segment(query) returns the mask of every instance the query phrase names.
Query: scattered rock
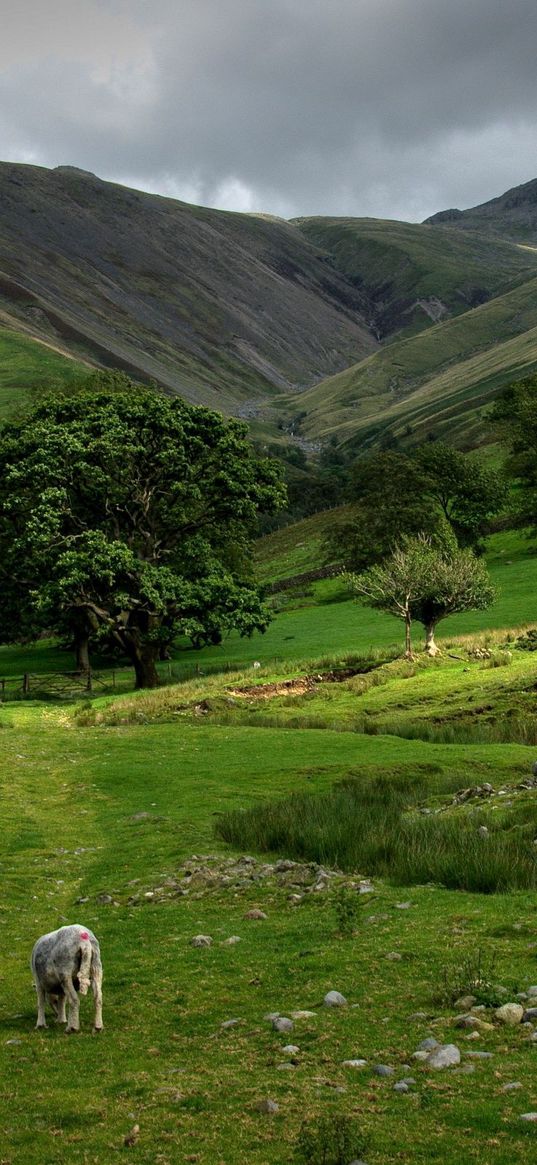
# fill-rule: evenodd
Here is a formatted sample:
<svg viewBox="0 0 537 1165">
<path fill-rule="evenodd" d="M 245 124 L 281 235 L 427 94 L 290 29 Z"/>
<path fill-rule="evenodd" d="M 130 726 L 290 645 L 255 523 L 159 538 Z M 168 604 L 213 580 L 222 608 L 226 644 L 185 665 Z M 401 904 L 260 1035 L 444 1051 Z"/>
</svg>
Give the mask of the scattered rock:
<svg viewBox="0 0 537 1165">
<path fill-rule="evenodd" d="M 470 994 L 461 997 L 455 1002 L 454 1006 L 458 1011 L 462 1012 L 466 1012 L 470 1010 L 476 1002 L 476 997 Z"/>
<path fill-rule="evenodd" d="M 203 935 L 199 935 L 195 936 L 191 939 L 191 946 L 198 948 L 206 948 L 211 946 L 213 941 L 210 936 Z"/>
<path fill-rule="evenodd" d="M 459 1048 L 453 1044 L 441 1045 L 433 1050 L 429 1055 L 427 1059 L 427 1063 L 428 1067 L 438 1070 L 454 1066 L 459 1064 L 461 1060 L 461 1054 Z"/>
<path fill-rule="evenodd" d="M 225 1030 L 236 1026 L 243 1021 L 239 1018 L 232 1018 L 232 1019 L 225 1021 L 221 1023 L 221 1028 Z"/>
<path fill-rule="evenodd" d="M 362 879 L 359 883 L 358 890 L 359 894 L 363 894 L 370 893 L 374 892 L 374 886 L 372 882 L 367 879 Z"/>
<path fill-rule="evenodd" d="M 289 1032 L 293 1030 L 293 1024 L 292 1020 L 286 1017 L 278 1016 L 272 1020 L 272 1025 L 273 1029 L 279 1032 Z"/>
<path fill-rule="evenodd" d="M 424 1020 L 428 1018 L 426 1013 L 422 1011 L 419 1011 L 412 1014 L 408 1017 L 410 1021 L 417 1021 Z"/>
<path fill-rule="evenodd" d="M 299 1047 L 295 1045 L 290 1044 L 283 1047 L 282 1051 L 286 1054 L 291 1055 L 296 1055 L 299 1051 Z"/>
<path fill-rule="evenodd" d="M 521 1022 L 534 1022 L 537 1018 L 537 1007 L 531 1007 L 524 1010 Z"/>
<path fill-rule="evenodd" d="M 439 1041 L 432 1037 L 425 1037 L 418 1046 L 418 1051 L 425 1051 L 429 1052 L 439 1047 L 440 1047 Z"/>
<path fill-rule="evenodd" d="M 521 1114 L 519 1119 L 528 1122 L 533 1122 L 531 1123 L 537 1122 L 537 1112 L 528 1112 L 530 1113 Z"/>
<path fill-rule="evenodd" d="M 308 1010 L 299 1010 L 291 1012 L 291 1016 L 293 1020 L 300 1020 L 305 1019 L 312 1018 L 316 1017 L 316 1012 Z"/>
<path fill-rule="evenodd" d="M 412 904 L 409 900 L 408 902 L 404 902 L 398 903 L 395 904 L 395 908 L 401 910 L 406 910 L 411 908 Z"/>
<path fill-rule="evenodd" d="M 12 1046 L 20 1045 L 24 1042 L 20 1039 L 14 1038 L 11 1038 L 6 1041 L 7 1046 L 11 1045 Z"/>
<path fill-rule="evenodd" d="M 335 990 L 330 990 L 325 996 L 323 1002 L 325 1007 L 333 1008 L 346 1006 L 348 1001 L 341 993 Z"/>
<path fill-rule="evenodd" d="M 518 1003 L 507 1003 L 496 1009 L 495 1016 L 500 1022 L 508 1026 L 516 1026 L 521 1022 L 524 1014 L 524 1009 L 522 1005 Z M 537 1008 L 535 1013 L 537 1014 Z"/>
<path fill-rule="evenodd" d="M 381 1064 L 373 1066 L 373 1072 L 377 1075 L 381 1077 L 387 1077 L 391 1076 L 395 1074 L 395 1070 L 393 1067 Z"/>
<path fill-rule="evenodd" d="M 410 1076 L 409 1077 L 405 1077 L 401 1082 L 409 1086 L 409 1087 L 415 1085 L 416 1081 L 414 1077 Z"/>
<path fill-rule="evenodd" d="M 279 1112 L 279 1105 L 274 1101 L 269 1098 L 256 1102 L 255 1108 L 259 1113 L 266 1114 L 274 1114 Z"/>
<path fill-rule="evenodd" d="M 424 1050 L 417 1050 L 412 1054 L 411 1059 L 412 1059 L 418 1062 L 425 1062 L 428 1058 L 429 1053 Z"/>
<path fill-rule="evenodd" d="M 493 1053 L 485 1051 L 466 1051 L 465 1054 L 468 1058 L 484 1060 L 487 1059 L 492 1059 Z"/>
<path fill-rule="evenodd" d="M 367 1061 L 364 1059 L 357 1058 L 355 1059 L 349 1059 L 342 1061 L 342 1066 L 355 1069 L 360 1068 L 367 1066 Z"/>
<path fill-rule="evenodd" d="M 533 985 L 534 986 L 529 986 L 527 989 L 527 993 L 528 997 L 533 997 L 537 996 L 537 986 Z"/>
<path fill-rule="evenodd" d="M 222 945 L 230 946 L 238 944 L 241 940 L 240 936 L 233 935 L 228 938 L 224 941 Z"/>
<path fill-rule="evenodd" d="M 410 1091 L 408 1084 L 403 1081 L 393 1084 L 393 1091 L 397 1093 L 406 1093 Z"/>
<path fill-rule="evenodd" d="M 294 1070 L 296 1066 L 293 1062 L 285 1062 L 276 1065 L 276 1070 L 281 1071 Z"/>
<path fill-rule="evenodd" d="M 522 1083 L 517 1081 L 513 1081 L 507 1083 L 502 1086 L 502 1092 L 509 1092 L 519 1090 L 522 1088 Z"/>
<path fill-rule="evenodd" d="M 268 917 L 266 913 L 260 909 L 256 908 L 252 908 L 245 913 L 243 917 L 249 920 L 264 920 Z"/>
<path fill-rule="evenodd" d="M 391 961 L 402 961 L 402 955 L 397 952 L 388 952 L 385 956 L 386 960 Z"/>
</svg>

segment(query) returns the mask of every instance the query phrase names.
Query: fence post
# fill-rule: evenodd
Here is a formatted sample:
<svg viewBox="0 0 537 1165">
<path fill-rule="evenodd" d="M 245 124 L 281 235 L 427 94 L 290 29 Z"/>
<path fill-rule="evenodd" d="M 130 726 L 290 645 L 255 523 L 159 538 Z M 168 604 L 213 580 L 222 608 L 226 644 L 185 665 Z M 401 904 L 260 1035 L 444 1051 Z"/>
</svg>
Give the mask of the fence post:
<svg viewBox="0 0 537 1165">
<path fill-rule="evenodd" d="M 22 691 L 24 695 L 28 694 L 30 690 L 30 678 L 28 673 L 24 673 L 23 680 Z"/>
<path fill-rule="evenodd" d="M 91 692 L 92 690 L 92 672 L 91 668 L 89 668 L 87 674 L 86 687 L 86 691 Z"/>
</svg>

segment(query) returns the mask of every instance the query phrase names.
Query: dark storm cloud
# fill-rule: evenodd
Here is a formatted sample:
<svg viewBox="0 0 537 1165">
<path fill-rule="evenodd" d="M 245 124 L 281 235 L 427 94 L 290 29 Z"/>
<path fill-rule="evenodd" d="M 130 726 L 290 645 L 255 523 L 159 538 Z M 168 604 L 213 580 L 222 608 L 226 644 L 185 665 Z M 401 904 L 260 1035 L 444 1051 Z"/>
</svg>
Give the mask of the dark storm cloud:
<svg viewBox="0 0 537 1165">
<path fill-rule="evenodd" d="M 40 0 L 12 5 L 4 0 L 8 30 L 0 56 L 0 156 L 51 164 L 69 161 L 108 177 L 211 204 L 288 214 L 339 213 L 418 218 L 449 205 L 469 205 L 537 175 L 537 93 L 534 58 L 537 41 L 537 4 L 532 0 L 393 0 Z"/>
</svg>

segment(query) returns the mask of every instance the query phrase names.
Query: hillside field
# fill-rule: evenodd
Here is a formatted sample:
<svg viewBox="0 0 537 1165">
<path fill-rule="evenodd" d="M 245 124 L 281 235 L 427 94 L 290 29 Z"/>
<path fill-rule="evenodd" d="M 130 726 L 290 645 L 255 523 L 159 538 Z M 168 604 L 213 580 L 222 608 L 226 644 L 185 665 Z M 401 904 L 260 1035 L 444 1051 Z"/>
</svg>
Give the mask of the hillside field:
<svg viewBox="0 0 537 1165">
<path fill-rule="evenodd" d="M 397 661 L 402 634 L 397 623 L 346 600 L 338 580 L 322 580 L 301 594 L 275 595 L 284 604 L 265 637 L 230 641 L 221 649 L 179 653 L 171 666 L 188 678 L 155 692 L 9 702 L 0 707 L 2 870 L 0 974 L 3 982 L 0 1159 L 10 1165 L 89 1165 L 130 1155 L 144 1165 L 198 1162 L 202 1165 L 305 1165 L 299 1141 L 305 1124 L 330 1165 L 347 1165 L 358 1155 L 370 1165 L 456 1161 L 464 1165 L 508 1165 L 535 1159 L 535 1129 L 519 1117 L 537 1109 L 531 1026 L 501 1027 L 493 1008 L 537 983 L 535 788 L 523 786 L 535 762 L 537 658 L 504 629 L 536 622 L 534 547 L 519 533 L 492 538 L 488 560 L 503 591 L 494 610 L 446 621 L 440 661 Z M 81 1001 L 81 1035 L 66 1038 L 56 1025 L 37 1033 L 28 958 L 37 935 L 74 920 L 92 928 L 100 938 L 104 965 L 104 1032 L 91 1035 L 92 999 Z M 404 877 L 395 877 L 377 842 L 362 861 L 344 856 L 344 821 L 305 835 L 306 817 L 289 794 L 323 815 L 331 790 L 357 781 L 365 798 L 405 789 L 402 824 L 426 846 L 407 853 Z M 258 548 L 266 579 L 307 570 L 323 524 L 310 519 L 294 530 L 271 534 Z M 65 654 L 46 641 L 34 648 L 1 648 L 3 674 L 65 669 Z M 478 967 L 491 968 L 483 1030 L 456 1028 L 455 994 L 473 986 Z M 461 1067 L 437 1072 L 412 1057 L 425 1037 L 458 1045 Z M 283 804 L 287 825 L 279 843 L 267 849 L 249 811 L 275 802 Z M 323 659 L 350 672 L 301 690 L 284 689 L 325 666 Z M 453 791 L 487 782 L 494 788 L 490 800 L 453 803 Z M 291 1033 L 278 1033 L 267 1016 L 296 1014 Z M 329 990 L 342 991 L 348 1006 L 329 1010 L 322 1001 Z M 333 1155 L 343 1129 L 352 1154 L 347 1161 Z M 232 812 L 243 842 L 223 841 Z M 467 846 L 453 868 L 449 854 L 459 838 Z M 212 937 L 211 947 L 194 948 L 190 940 L 199 934 Z M 353 837 L 369 837 L 366 816 Z M 273 1114 L 258 1110 L 269 1099 L 279 1107 Z M 277 869 L 278 858 L 307 864 Z M 265 919 L 245 918 L 251 908 L 262 909 Z M 407 1092 L 394 1091 L 394 1084 L 412 1078 Z M 477 877 L 490 892 L 468 888 Z M 462 888 L 449 888 L 455 868 Z M 507 855 L 516 844 L 518 865 Z"/>
</svg>

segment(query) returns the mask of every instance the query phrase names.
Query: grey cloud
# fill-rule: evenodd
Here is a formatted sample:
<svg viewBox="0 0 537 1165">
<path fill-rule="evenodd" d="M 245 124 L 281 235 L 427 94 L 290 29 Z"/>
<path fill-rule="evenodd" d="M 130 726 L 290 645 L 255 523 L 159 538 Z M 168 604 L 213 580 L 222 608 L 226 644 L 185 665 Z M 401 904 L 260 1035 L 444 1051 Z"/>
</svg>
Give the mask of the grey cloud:
<svg viewBox="0 0 537 1165">
<path fill-rule="evenodd" d="M 449 5 L 442 0 L 195 0 L 91 0 L 70 0 L 71 26 L 78 18 L 87 32 L 88 5 L 92 12 L 92 36 L 74 46 L 72 35 L 40 54 L 33 43 L 26 64 L 6 65 L 0 79 L 0 155 L 32 157 L 46 164 L 71 162 L 113 178 L 222 206 L 237 198 L 237 209 L 255 207 L 284 214 L 333 213 L 419 218 L 448 205 L 469 205 L 534 176 L 537 100 L 534 53 L 537 36 L 537 7 L 532 0 L 451 0 Z M 50 4 L 57 13 L 66 0 L 42 0 L 40 12 Z"/>
</svg>

